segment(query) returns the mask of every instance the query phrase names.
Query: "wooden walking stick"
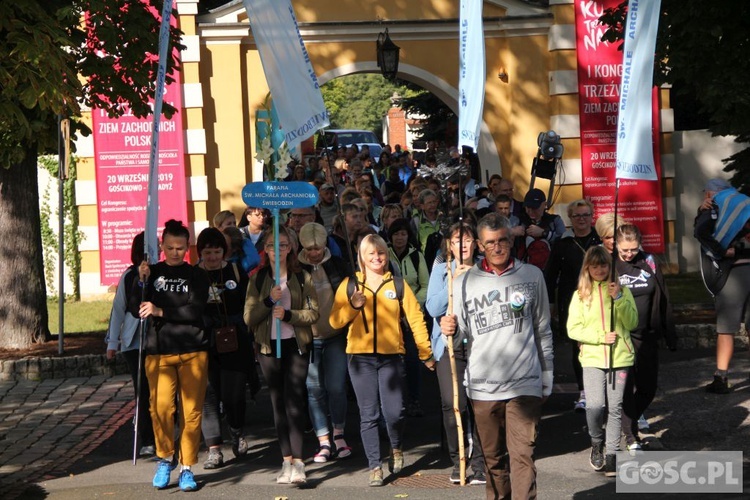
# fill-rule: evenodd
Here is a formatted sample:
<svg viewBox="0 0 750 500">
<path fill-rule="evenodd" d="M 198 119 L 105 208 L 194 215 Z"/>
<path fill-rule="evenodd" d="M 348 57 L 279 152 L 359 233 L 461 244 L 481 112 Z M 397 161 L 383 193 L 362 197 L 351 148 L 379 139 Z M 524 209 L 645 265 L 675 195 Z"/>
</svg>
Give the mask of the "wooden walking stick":
<svg viewBox="0 0 750 500">
<path fill-rule="evenodd" d="M 466 484 L 466 461 L 464 443 L 464 435 L 459 401 L 457 372 L 453 342 L 453 337 L 447 338 L 447 343 L 452 380 L 453 404 L 453 408 L 455 416 L 458 438 L 460 485 L 462 486 Z M 452 314 L 453 296 L 453 274 L 451 268 L 451 252 L 449 251 L 447 255 L 448 289 L 448 305 L 446 314 Z M 458 262 L 463 261 L 460 257 Z"/>
</svg>

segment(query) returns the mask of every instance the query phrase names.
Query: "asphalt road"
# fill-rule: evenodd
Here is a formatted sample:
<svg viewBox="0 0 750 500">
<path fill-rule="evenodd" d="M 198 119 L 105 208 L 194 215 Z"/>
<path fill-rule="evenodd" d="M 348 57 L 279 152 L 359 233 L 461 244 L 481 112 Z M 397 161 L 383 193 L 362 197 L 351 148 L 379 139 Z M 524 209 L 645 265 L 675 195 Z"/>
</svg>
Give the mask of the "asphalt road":
<svg viewBox="0 0 750 500">
<path fill-rule="evenodd" d="M 193 498 L 322 499 L 342 498 L 481 499 L 486 495 L 482 486 L 451 486 L 448 481 L 451 465 L 440 443 L 441 425 L 437 387 L 433 374 L 424 372 L 422 401 L 426 416 L 407 420 L 404 441 L 406 466 L 398 478 L 387 477 L 383 488 L 368 488 L 367 468 L 358 436 L 356 405 L 350 404 L 346 437 L 355 450 L 352 458 L 321 464 L 312 464 L 315 437 L 310 435 L 306 443 L 308 483 L 302 488 L 275 484 L 275 476 L 280 466 L 281 458 L 275 439 L 269 400 L 265 389 L 248 409 L 247 430 L 251 447 L 249 455 L 241 461 L 234 460 L 228 445 L 224 445 L 225 468 L 205 472 L 200 463 L 193 468 L 201 489 L 191 494 Z M 652 426 L 651 440 L 657 440 L 667 450 L 750 450 L 750 363 L 747 352 L 736 352 L 731 379 L 735 386 L 734 393 L 724 396 L 706 394 L 702 387 L 709 380 L 713 370 L 713 353 L 708 350 L 662 352 L 659 394 L 647 414 Z M 577 395 L 569 366 L 567 347 L 563 344 L 556 347 L 556 391 L 545 405 L 537 445 L 538 490 L 540 499 L 590 498 L 601 499 L 616 498 L 615 481 L 593 471 L 588 463 L 589 444 L 584 415 L 570 410 Z M 56 500 L 97 498 L 134 499 L 167 498 L 174 494 L 182 494 L 176 484 L 177 472 L 173 473 L 173 484 L 161 492 L 150 487 L 155 463 L 141 459 L 134 467 L 131 461 L 132 437 L 130 424 L 125 423 L 100 445 L 75 463 L 61 464 L 62 471 L 38 481 L 25 490 L 19 498 Z M 743 470 L 745 491 L 750 492 L 750 458 L 746 453 Z M 702 495 L 638 495 L 637 498 L 706 498 Z M 710 498 L 748 498 L 741 494 L 731 495 L 714 495 Z"/>
</svg>

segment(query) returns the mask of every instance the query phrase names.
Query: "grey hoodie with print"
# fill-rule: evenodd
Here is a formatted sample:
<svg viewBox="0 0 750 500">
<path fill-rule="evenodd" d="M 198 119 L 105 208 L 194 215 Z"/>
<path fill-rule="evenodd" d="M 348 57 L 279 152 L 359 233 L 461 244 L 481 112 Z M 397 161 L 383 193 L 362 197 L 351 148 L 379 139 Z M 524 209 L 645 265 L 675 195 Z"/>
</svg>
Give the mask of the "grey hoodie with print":
<svg viewBox="0 0 750 500">
<path fill-rule="evenodd" d="M 553 375 L 553 339 L 550 324 L 549 301 L 543 274 L 537 267 L 514 260 L 509 268 L 500 276 L 484 270 L 481 262 L 459 277 L 454 284 L 453 312 L 457 315 L 458 327 L 456 335 L 467 339 L 469 355 L 465 378 L 468 397 L 474 400 L 489 401 L 507 400 L 519 396 L 548 396 L 551 392 Z"/>
</svg>

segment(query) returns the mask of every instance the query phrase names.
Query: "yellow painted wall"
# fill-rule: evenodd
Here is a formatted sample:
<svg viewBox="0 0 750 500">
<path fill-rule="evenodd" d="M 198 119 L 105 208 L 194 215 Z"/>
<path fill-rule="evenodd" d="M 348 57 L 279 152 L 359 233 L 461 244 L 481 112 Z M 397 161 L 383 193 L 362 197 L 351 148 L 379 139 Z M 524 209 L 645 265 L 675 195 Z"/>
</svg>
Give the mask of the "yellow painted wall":
<svg viewBox="0 0 750 500">
<path fill-rule="evenodd" d="M 426 19 L 431 20 L 453 18 L 459 18 L 459 0 L 400 0 L 372 2 L 364 2 L 360 0 L 292 0 L 298 22 L 316 22 L 329 21 L 336 22 L 357 21 L 377 19 L 393 20 L 414 19 Z M 485 17 L 503 16 L 506 10 L 489 2 L 484 2 L 483 13 Z"/>
</svg>

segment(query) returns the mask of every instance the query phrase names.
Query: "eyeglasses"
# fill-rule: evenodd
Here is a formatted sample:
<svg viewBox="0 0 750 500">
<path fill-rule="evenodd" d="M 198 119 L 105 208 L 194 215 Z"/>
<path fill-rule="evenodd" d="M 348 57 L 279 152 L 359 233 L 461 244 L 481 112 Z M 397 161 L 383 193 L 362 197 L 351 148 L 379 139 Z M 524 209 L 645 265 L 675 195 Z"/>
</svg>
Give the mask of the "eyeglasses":
<svg viewBox="0 0 750 500">
<path fill-rule="evenodd" d="M 501 249 L 506 249 L 510 247 L 510 239 L 506 238 L 501 238 L 500 240 L 494 241 L 482 242 L 482 246 L 487 250 L 491 251 L 498 247 Z"/>
<path fill-rule="evenodd" d="M 290 248 L 289 244 L 285 243 L 279 243 L 279 250 L 281 251 L 285 251 L 289 249 Z M 274 245 L 273 243 L 269 243 L 264 246 L 264 247 L 267 252 L 269 251 L 273 251 L 274 249 Z"/>
<path fill-rule="evenodd" d="M 474 243 L 474 239 L 464 239 L 463 241 L 463 245 L 467 247 L 473 244 Z M 451 240 L 451 245 L 459 246 L 461 242 L 460 240 L 456 239 L 455 240 Z"/>
<path fill-rule="evenodd" d="M 618 248 L 618 250 L 620 253 L 629 255 L 638 253 L 639 249 L 639 248 L 630 249 Z"/>
<path fill-rule="evenodd" d="M 578 214 L 572 214 L 570 217 L 574 219 L 587 218 L 592 216 L 592 214 L 590 213 L 582 213 Z"/>
</svg>

